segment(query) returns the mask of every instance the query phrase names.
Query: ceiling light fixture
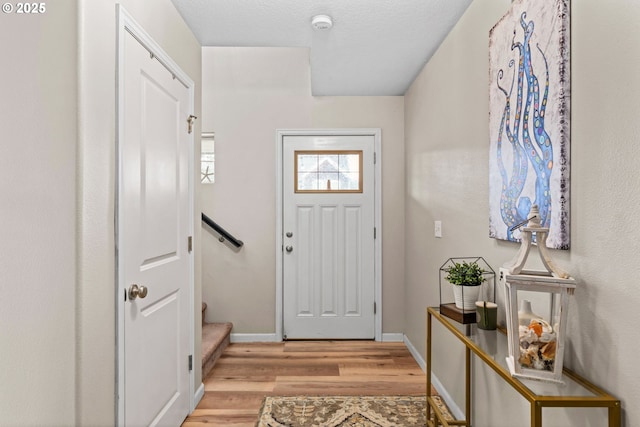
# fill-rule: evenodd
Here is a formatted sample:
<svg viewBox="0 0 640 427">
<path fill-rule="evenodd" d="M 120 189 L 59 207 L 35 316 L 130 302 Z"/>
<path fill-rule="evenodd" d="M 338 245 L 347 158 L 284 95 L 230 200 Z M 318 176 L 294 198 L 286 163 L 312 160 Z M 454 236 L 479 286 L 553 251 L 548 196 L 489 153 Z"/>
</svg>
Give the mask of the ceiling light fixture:
<svg viewBox="0 0 640 427">
<path fill-rule="evenodd" d="M 314 29 L 319 30 L 327 30 L 331 28 L 332 28 L 333 24 L 332 19 L 330 16 L 326 15 L 317 15 L 313 17 L 311 22 Z"/>
</svg>

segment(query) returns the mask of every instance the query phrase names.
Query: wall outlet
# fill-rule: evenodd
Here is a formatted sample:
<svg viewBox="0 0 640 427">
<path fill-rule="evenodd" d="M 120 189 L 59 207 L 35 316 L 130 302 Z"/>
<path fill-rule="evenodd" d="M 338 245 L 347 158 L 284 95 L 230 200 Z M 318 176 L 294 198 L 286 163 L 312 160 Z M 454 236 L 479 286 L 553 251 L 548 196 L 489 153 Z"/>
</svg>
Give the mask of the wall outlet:
<svg viewBox="0 0 640 427">
<path fill-rule="evenodd" d="M 434 221 L 434 236 L 437 238 L 441 238 L 442 236 L 442 222 L 438 220 L 439 221 Z"/>
</svg>

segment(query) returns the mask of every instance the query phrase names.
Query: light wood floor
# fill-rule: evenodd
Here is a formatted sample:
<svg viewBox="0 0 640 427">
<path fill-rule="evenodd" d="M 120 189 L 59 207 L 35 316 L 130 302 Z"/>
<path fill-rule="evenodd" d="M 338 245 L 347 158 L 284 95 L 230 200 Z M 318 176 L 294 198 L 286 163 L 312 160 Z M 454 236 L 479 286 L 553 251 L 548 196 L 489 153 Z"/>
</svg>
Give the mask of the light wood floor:
<svg viewBox="0 0 640 427">
<path fill-rule="evenodd" d="M 311 342 L 289 341 L 284 343 L 234 343 L 227 348 L 209 376 L 204 380 L 205 394 L 197 408 L 183 423 L 183 427 L 208 426 L 224 426 L 228 427 L 255 426 L 263 398 L 268 395 L 425 395 L 426 390 L 426 377 L 403 343 L 384 343 L 368 341 L 333 341 Z"/>
</svg>

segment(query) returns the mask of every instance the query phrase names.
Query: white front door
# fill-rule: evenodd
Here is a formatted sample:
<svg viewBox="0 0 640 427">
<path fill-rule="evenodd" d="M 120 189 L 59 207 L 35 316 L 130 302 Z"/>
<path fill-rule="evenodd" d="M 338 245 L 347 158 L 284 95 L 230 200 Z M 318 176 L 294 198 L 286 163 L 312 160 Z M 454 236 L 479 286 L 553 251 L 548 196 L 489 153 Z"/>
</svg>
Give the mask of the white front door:
<svg viewBox="0 0 640 427">
<path fill-rule="evenodd" d="M 188 237 L 191 226 L 190 187 L 190 138 L 187 121 L 192 109 L 189 90 L 133 37 L 125 32 L 122 46 L 124 63 L 121 73 L 120 106 L 123 110 L 119 146 L 118 245 L 119 284 L 123 327 L 120 343 L 124 348 L 119 359 L 121 400 L 119 421 L 126 426 L 179 425 L 188 414 L 190 404 L 189 379 L 190 328 L 191 257 L 188 246 Z"/>
<path fill-rule="evenodd" d="M 374 314 L 375 289 L 374 228 L 375 223 L 374 206 L 375 183 L 374 174 L 374 135 L 284 135 L 282 144 L 283 186 L 283 322 L 284 336 L 288 339 L 373 339 L 375 335 Z"/>
</svg>

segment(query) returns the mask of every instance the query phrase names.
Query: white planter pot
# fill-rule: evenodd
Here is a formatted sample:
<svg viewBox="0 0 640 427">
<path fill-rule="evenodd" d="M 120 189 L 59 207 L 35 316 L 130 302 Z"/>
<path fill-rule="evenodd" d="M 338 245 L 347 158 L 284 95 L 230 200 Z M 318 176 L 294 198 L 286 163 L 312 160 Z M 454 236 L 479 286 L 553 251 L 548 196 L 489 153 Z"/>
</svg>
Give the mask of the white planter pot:
<svg viewBox="0 0 640 427">
<path fill-rule="evenodd" d="M 453 285 L 455 306 L 458 308 L 465 310 L 475 310 L 475 302 L 477 301 L 481 286 L 467 286 Z"/>
</svg>

